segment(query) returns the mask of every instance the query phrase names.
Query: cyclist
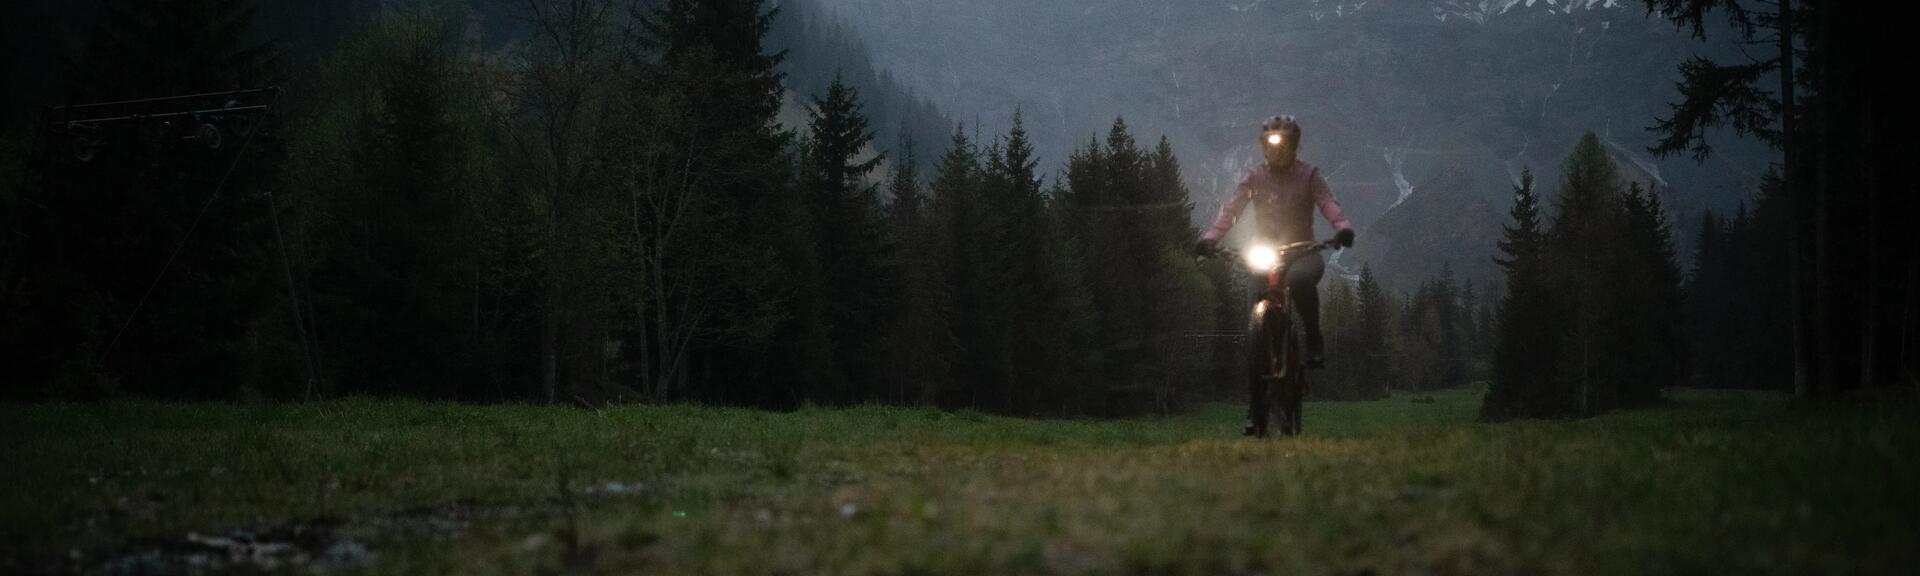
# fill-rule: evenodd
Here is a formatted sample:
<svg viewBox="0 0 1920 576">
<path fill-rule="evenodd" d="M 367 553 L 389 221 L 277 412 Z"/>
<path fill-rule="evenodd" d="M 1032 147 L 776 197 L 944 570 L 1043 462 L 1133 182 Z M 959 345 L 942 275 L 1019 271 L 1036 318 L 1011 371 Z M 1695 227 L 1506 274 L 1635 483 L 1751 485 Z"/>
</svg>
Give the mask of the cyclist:
<svg viewBox="0 0 1920 576">
<path fill-rule="evenodd" d="M 1313 233 L 1312 211 L 1315 207 L 1335 231 L 1334 243 L 1344 248 L 1352 246 L 1355 234 L 1319 169 L 1311 164 L 1297 159 L 1301 129 L 1292 115 L 1272 116 L 1261 125 L 1261 145 L 1265 162 L 1247 168 L 1212 225 L 1199 241 L 1195 251 L 1208 256 L 1217 249 L 1219 241 L 1235 225 L 1242 210 L 1251 203 L 1255 212 L 1259 236 L 1280 244 L 1311 240 Z M 1315 252 L 1292 262 L 1287 270 L 1286 281 L 1306 332 L 1307 364 L 1311 369 L 1324 367 L 1324 345 L 1321 332 L 1317 283 L 1324 274 L 1324 258 Z"/>
</svg>

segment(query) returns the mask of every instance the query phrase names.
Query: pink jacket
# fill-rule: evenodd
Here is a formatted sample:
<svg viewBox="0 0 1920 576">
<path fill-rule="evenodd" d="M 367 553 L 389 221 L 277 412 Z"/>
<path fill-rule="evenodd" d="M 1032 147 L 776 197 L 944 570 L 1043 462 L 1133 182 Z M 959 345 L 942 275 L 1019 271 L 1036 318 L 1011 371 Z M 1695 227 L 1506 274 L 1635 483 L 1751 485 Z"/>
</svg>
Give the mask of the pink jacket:
<svg viewBox="0 0 1920 576">
<path fill-rule="evenodd" d="M 1252 201 L 1258 217 L 1259 235 L 1266 240 L 1283 243 L 1311 240 L 1313 233 L 1311 212 L 1315 206 L 1336 231 L 1350 229 L 1351 225 L 1317 167 L 1297 159 L 1289 169 L 1277 174 L 1270 170 L 1264 161 L 1245 170 L 1230 199 L 1225 202 L 1211 227 L 1203 234 L 1203 239 L 1218 240 L 1234 226 L 1243 209 Z"/>
</svg>

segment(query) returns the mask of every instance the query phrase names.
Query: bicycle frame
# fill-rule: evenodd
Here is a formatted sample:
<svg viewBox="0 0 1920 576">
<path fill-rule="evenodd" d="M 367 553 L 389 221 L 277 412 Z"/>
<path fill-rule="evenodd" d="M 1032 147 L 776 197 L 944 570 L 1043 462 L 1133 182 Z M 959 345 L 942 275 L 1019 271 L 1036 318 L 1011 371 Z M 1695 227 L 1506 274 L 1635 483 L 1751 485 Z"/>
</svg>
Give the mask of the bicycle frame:
<svg viewBox="0 0 1920 576">
<path fill-rule="evenodd" d="M 1323 242 L 1306 241 L 1291 243 L 1277 248 L 1272 268 L 1264 273 L 1264 286 L 1251 312 L 1248 331 L 1251 346 L 1248 352 L 1252 425 L 1254 435 L 1270 439 L 1276 433 L 1288 436 L 1300 434 L 1302 427 L 1302 404 L 1310 384 L 1297 332 L 1294 328 L 1290 291 L 1285 280 L 1288 267 L 1295 259 L 1327 247 Z M 1224 250 L 1223 254 L 1236 255 L 1232 250 Z"/>
</svg>

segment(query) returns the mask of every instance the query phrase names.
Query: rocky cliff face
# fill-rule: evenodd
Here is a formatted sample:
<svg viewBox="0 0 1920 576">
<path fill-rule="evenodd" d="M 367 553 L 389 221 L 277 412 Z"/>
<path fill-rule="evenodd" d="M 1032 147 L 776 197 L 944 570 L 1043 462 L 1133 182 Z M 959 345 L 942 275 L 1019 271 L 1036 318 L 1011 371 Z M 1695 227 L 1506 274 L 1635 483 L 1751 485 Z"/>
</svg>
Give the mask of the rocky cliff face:
<svg viewBox="0 0 1920 576">
<path fill-rule="evenodd" d="M 1363 265 L 1371 266 L 1387 288 L 1402 292 L 1411 292 L 1424 280 L 1437 277 L 1443 266 L 1450 266 L 1458 278 L 1483 288 L 1498 284 L 1501 272 L 1491 259 L 1492 247 L 1501 234 L 1504 212 L 1482 197 L 1472 175 L 1463 166 L 1455 165 L 1442 170 L 1416 185 L 1425 192 L 1410 198 L 1361 230 L 1363 240 L 1338 258 L 1336 270 L 1346 274 L 1357 274 Z"/>
</svg>

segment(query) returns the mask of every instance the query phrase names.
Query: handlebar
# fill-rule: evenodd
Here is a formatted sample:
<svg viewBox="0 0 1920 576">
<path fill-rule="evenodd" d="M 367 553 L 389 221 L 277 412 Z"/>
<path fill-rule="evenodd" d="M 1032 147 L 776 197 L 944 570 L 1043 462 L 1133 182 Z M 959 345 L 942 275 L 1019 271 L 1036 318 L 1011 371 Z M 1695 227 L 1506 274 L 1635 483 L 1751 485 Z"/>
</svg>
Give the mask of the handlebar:
<svg viewBox="0 0 1920 576">
<path fill-rule="evenodd" d="M 1282 262 L 1289 263 L 1293 260 L 1304 255 L 1338 247 L 1334 239 L 1314 240 L 1300 241 L 1286 244 L 1273 248 L 1279 255 Z M 1219 246 L 1210 254 L 1197 256 L 1200 258 L 1223 258 L 1237 261 L 1241 259 L 1242 251 L 1230 247 Z"/>
</svg>

